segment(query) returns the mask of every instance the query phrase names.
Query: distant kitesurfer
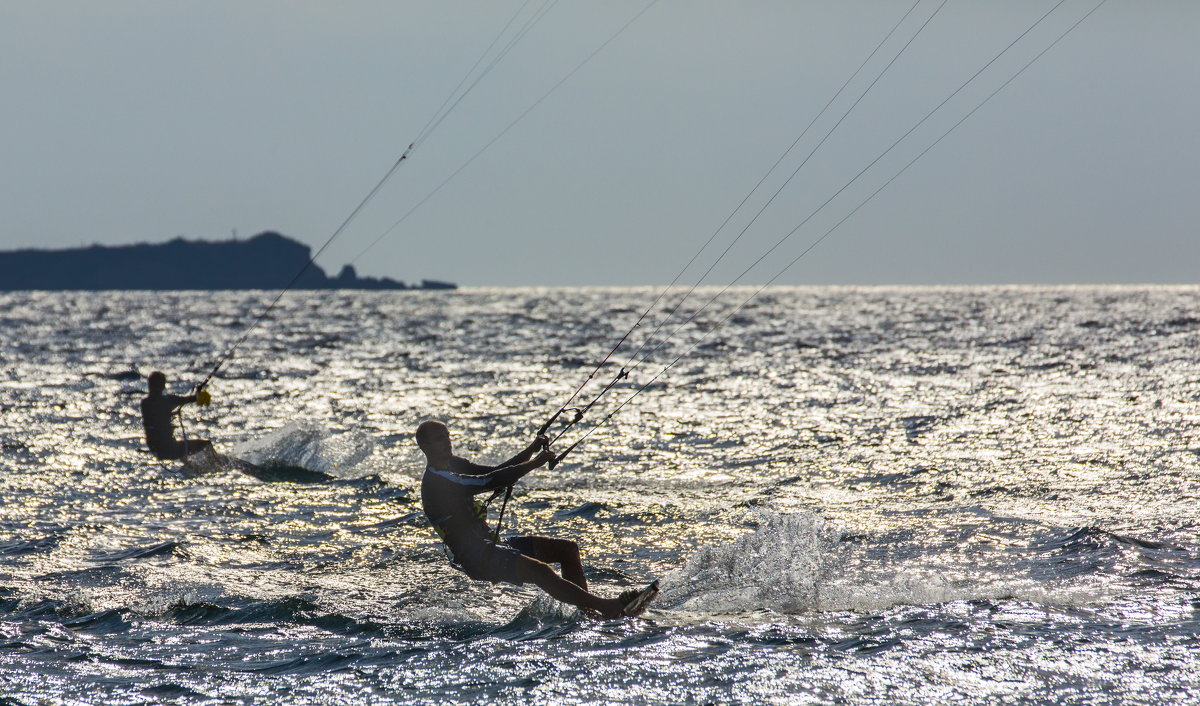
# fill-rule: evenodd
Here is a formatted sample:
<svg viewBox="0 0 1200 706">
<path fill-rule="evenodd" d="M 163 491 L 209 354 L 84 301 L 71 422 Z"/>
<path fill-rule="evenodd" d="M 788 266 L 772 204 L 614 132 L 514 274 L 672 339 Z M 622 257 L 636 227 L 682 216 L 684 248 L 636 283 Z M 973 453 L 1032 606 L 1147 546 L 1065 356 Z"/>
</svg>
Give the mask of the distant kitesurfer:
<svg viewBox="0 0 1200 706">
<path fill-rule="evenodd" d="M 497 466 L 483 466 L 454 455 L 448 427 L 440 421 L 428 420 L 417 426 L 416 440 L 428 460 L 421 486 L 423 510 L 450 552 L 452 564 L 476 580 L 515 584 L 534 583 L 553 598 L 607 619 L 640 614 L 657 592 L 656 583 L 641 591 L 627 591 L 618 598 L 603 598 L 588 591 L 577 543 L 572 541 L 538 536 L 518 536 L 501 541 L 487 528 L 485 508 L 474 500 L 475 495 L 509 487 L 527 473 L 550 462 L 555 456 L 546 446 L 545 437 L 540 436 L 516 456 Z M 561 564 L 561 577 L 550 567 L 551 563 Z"/>
<path fill-rule="evenodd" d="M 180 441 L 176 439 L 172 418 L 182 405 L 195 402 L 205 405 L 210 399 L 207 392 L 201 389 L 190 395 L 184 396 L 169 394 L 165 392 L 167 380 L 163 372 L 155 371 L 148 376 L 148 395 L 141 400 L 141 409 L 146 441 L 149 450 L 160 460 L 178 460 L 201 452 L 216 453 L 210 441 L 202 439 L 187 439 Z"/>
</svg>

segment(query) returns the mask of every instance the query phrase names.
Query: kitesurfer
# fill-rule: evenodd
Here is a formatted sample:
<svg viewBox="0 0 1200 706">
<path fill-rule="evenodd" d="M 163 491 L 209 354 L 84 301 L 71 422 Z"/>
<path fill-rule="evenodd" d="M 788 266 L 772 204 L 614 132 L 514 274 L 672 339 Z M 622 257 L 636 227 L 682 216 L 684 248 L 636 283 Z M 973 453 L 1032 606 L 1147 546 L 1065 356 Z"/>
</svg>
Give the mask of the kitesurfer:
<svg viewBox="0 0 1200 706">
<path fill-rule="evenodd" d="M 147 447 L 159 460 L 177 460 L 202 452 L 215 453 L 211 441 L 203 439 L 187 439 L 180 441 L 175 438 L 173 417 L 182 405 L 192 403 L 207 404 L 210 398 L 207 392 L 201 389 L 190 395 L 184 396 L 165 393 L 167 378 L 162 372 L 154 371 L 148 377 L 148 395 L 141 400 L 141 409 Z"/>
<path fill-rule="evenodd" d="M 479 465 L 453 454 L 448 427 L 440 421 L 428 420 L 417 426 L 416 439 L 427 460 L 421 488 L 424 512 L 449 551 L 452 564 L 474 579 L 515 584 L 533 583 L 555 599 L 604 618 L 639 615 L 657 592 L 656 583 L 641 591 L 627 591 L 618 598 L 603 598 L 588 591 L 577 543 L 572 541 L 538 536 L 518 536 L 501 541 L 486 525 L 486 508 L 474 499 L 476 495 L 509 487 L 524 475 L 555 458 L 541 435 L 514 457 L 496 466 Z M 561 564 L 561 577 L 550 567 L 551 563 Z"/>
</svg>

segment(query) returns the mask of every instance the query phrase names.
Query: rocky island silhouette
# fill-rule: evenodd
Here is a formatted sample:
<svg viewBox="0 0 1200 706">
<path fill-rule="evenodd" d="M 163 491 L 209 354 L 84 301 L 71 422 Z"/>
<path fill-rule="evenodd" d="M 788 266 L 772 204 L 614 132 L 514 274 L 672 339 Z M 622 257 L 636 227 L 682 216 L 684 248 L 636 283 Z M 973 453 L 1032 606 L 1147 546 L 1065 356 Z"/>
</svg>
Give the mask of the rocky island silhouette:
<svg viewBox="0 0 1200 706">
<path fill-rule="evenodd" d="M 27 249 L 0 252 L 0 291 L 27 290 L 221 290 L 244 289 L 296 289 L 455 289 L 456 284 L 426 279 L 411 285 L 390 278 L 359 277 L 351 265 L 345 265 L 336 277 L 330 277 L 315 263 L 308 266 L 293 284 L 292 280 L 311 259 L 311 247 L 275 232 L 267 231 L 244 240 L 211 241 L 176 238 L 165 243 L 116 246 L 95 246 L 57 250 Z"/>
</svg>

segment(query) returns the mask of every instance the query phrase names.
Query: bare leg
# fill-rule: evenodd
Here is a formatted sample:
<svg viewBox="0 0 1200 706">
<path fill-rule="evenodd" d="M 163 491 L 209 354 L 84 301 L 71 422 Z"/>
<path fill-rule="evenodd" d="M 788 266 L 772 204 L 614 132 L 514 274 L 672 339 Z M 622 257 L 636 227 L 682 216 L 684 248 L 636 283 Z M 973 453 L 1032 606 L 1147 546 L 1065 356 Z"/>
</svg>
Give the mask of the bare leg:
<svg viewBox="0 0 1200 706">
<path fill-rule="evenodd" d="M 600 615 L 605 618 L 621 617 L 624 605 L 618 600 L 602 598 L 590 593 L 578 585 L 561 577 L 546 563 L 527 557 L 521 557 L 522 561 L 514 562 L 518 579 L 522 582 L 533 583 L 552 597 L 562 602 L 571 604 Z"/>
<path fill-rule="evenodd" d="M 586 591 L 588 587 L 583 569 L 578 545 L 574 541 L 538 536 L 513 537 L 506 542 L 521 553 L 548 564 L 555 563 L 560 564 L 563 578 Z"/>
</svg>

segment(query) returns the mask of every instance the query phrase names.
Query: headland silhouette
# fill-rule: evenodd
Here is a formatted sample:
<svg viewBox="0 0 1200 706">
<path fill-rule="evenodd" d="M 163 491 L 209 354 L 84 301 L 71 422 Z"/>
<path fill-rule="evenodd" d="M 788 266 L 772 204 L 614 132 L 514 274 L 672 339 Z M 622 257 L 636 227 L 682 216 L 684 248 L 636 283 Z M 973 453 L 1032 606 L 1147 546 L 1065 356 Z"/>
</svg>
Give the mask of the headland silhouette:
<svg viewBox="0 0 1200 706">
<path fill-rule="evenodd" d="M 352 265 L 345 265 L 336 277 L 330 277 L 316 264 L 310 265 L 294 280 L 311 258 L 311 247 L 275 232 L 267 231 L 244 240 L 211 241 L 176 238 L 165 243 L 86 247 L 56 250 L 28 249 L 0 252 L 0 291 L 27 290 L 204 290 L 271 289 L 336 289 L 394 290 L 403 289 L 455 289 L 456 284 L 427 279 L 411 285 L 390 278 L 359 277 Z"/>
</svg>

